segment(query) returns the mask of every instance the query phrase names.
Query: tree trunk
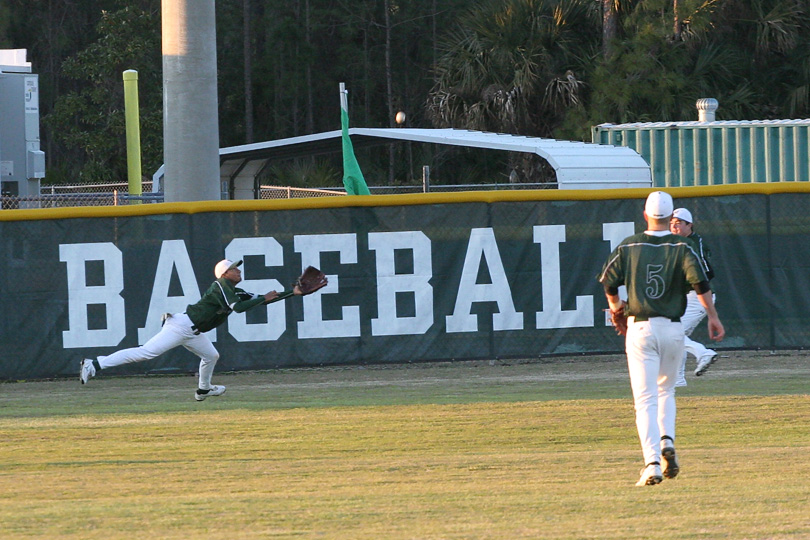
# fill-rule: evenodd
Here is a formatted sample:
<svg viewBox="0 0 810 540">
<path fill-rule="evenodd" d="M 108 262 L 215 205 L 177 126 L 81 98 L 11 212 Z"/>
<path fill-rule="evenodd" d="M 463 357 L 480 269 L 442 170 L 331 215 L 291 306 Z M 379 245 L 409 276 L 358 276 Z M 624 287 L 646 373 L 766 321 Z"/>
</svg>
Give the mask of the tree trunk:
<svg viewBox="0 0 810 540">
<path fill-rule="evenodd" d="M 306 127 L 306 131 L 309 135 L 314 132 L 314 115 L 313 111 L 314 107 L 312 74 L 312 62 L 308 60 L 305 70 L 305 74 L 307 90 L 307 100 Z M 305 40 L 307 44 L 311 49 L 311 32 L 310 9 L 310 4 L 309 0 L 305 0 Z"/>
<path fill-rule="evenodd" d="M 437 32 L 437 12 L 438 14 L 437 0 L 433 0 L 432 7 L 432 46 L 433 60 L 432 67 L 436 66 L 438 59 Z M 438 81 L 438 76 L 434 68 L 434 84 Z"/>
<path fill-rule="evenodd" d="M 602 48 L 603 56 L 608 59 L 613 53 L 612 46 L 613 41 L 617 38 L 618 32 L 618 16 L 616 10 L 616 0 L 602 0 L 603 16 Z"/>
<path fill-rule="evenodd" d="M 682 27 L 682 22 L 679 15 L 679 0 L 673 0 L 673 14 L 674 22 L 673 27 L 674 41 L 681 41 Z"/>
<path fill-rule="evenodd" d="M 373 82 L 373 78 L 371 75 L 371 58 L 369 30 L 369 26 L 366 24 L 363 35 L 364 74 L 365 72 L 364 83 L 364 122 L 367 123 L 371 117 L 371 99 Z"/>
<path fill-rule="evenodd" d="M 390 0 L 385 0 L 384 4 L 385 14 L 385 68 L 389 127 L 394 127 L 393 83 L 392 65 L 391 58 L 391 31 L 390 8 Z M 394 180 L 394 163 L 395 153 L 394 144 L 389 144 L 389 164 L 388 185 L 392 185 Z"/>
<path fill-rule="evenodd" d="M 244 77 L 244 90 L 245 96 L 244 109 L 245 131 L 245 143 L 252 143 L 254 139 L 254 121 L 252 79 L 252 40 L 251 19 L 252 15 L 251 0 L 243 0 L 243 26 L 244 30 L 243 43 Z"/>
<path fill-rule="evenodd" d="M 292 120 L 293 136 L 297 136 L 301 135 L 300 131 L 299 108 L 299 98 L 300 96 L 298 92 L 293 92 L 291 108 Z M 293 64 L 291 67 L 292 74 L 295 76 L 299 60 L 300 62 L 300 45 L 297 40 L 294 45 Z M 300 25 L 301 21 L 301 6 L 300 1 L 295 2 L 294 15 L 296 23 Z"/>
</svg>

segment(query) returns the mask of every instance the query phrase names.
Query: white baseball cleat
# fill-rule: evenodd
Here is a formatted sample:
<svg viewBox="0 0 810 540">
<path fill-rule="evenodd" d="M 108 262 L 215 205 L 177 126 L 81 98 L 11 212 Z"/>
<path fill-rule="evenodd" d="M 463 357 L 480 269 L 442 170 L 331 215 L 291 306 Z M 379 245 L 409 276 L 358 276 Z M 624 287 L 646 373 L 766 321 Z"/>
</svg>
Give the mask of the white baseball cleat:
<svg viewBox="0 0 810 540">
<path fill-rule="evenodd" d="M 681 376 L 679 376 L 676 381 L 675 385 L 674 385 L 676 388 L 681 387 L 686 387 L 687 383 L 685 377 Z"/>
<path fill-rule="evenodd" d="M 206 400 L 205 399 L 210 396 L 219 396 L 225 393 L 227 387 L 220 385 L 213 385 L 207 390 L 198 389 L 195 394 L 195 400 L 200 401 Z"/>
<path fill-rule="evenodd" d="M 655 485 L 661 483 L 663 479 L 660 464 L 657 462 L 648 463 L 641 472 L 641 477 L 635 485 L 638 486 Z"/>
<path fill-rule="evenodd" d="M 667 446 L 663 446 L 662 451 L 662 456 L 664 468 L 663 473 L 663 477 L 670 479 L 675 478 L 679 472 L 679 467 L 674 447 L 671 443 Z"/>
<path fill-rule="evenodd" d="M 708 369 L 715 361 L 717 357 L 717 353 L 710 349 L 708 353 L 700 357 L 695 372 L 695 376 L 700 376 L 705 373 Z"/>
<path fill-rule="evenodd" d="M 85 385 L 88 381 L 88 380 L 96 375 L 96 370 L 93 364 L 92 359 L 82 359 L 80 362 L 80 382 Z"/>
</svg>

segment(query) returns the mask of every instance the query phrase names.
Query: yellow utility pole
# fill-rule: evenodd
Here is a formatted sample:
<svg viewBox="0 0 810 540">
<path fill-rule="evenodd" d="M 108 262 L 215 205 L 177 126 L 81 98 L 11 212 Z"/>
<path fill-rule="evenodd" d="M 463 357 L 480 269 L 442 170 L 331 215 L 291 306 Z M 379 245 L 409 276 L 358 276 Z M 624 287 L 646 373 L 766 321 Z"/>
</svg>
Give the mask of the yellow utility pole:
<svg viewBox="0 0 810 540">
<path fill-rule="evenodd" d="M 142 193 L 142 179 L 139 118 L 138 75 L 137 70 L 127 70 L 123 72 L 125 107 L 126 134 L 128 173 L 128 187 L 130 196 L 140 197 Z M 140 204 L 141 200 L 130 200 L 130 204 Z"/>
</svg>

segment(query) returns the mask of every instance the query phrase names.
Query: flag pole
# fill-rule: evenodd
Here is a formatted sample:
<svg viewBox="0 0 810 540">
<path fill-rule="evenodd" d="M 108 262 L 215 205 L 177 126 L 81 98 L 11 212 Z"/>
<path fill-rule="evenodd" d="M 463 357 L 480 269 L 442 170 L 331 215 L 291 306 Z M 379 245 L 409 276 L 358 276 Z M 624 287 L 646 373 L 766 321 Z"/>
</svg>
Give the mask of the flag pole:
<svg viewBox="0 0 810 540">
<path fill-rule="evenodd" d="M 346 112 L 348 115 L 348 92 L 346 89 L 344 82 L 339 83 L 340 97 L 340 102 L 341 110 Z"/>
</svg>

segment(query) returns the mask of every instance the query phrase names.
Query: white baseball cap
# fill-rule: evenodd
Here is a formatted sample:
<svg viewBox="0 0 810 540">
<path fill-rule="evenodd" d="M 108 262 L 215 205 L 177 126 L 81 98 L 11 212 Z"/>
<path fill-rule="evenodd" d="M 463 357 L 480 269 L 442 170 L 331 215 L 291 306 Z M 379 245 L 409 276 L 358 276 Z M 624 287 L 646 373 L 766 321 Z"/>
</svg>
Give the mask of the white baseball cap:
<svg viewBox="0 0 810 540">
<path fill-rule="evenodd" d="M 646 200 L 645 207 L 645 212 L 648 217 L 658 219 L 666 218 L 672 215 L 674 206 L 672 198 L 669 194 L 661 191 L 657 191 L 649 194 Z"/>
<path fill-rule="evenodd" d="M 228 270 L 241 266 L 244 261 L 240 260 L 233 262 L 227 259 L 224 259 L 216 264 L 214 271 L 215 277 L 218 279 L 222 277 Z"/>
<path fill-rule="evenodd" d="M 688 223 L 693 223 L 693 218 L 691 213 L 688 209 L 684 208 L 679 208 L 674 210 L 672 217 Z"/>
</svg>

